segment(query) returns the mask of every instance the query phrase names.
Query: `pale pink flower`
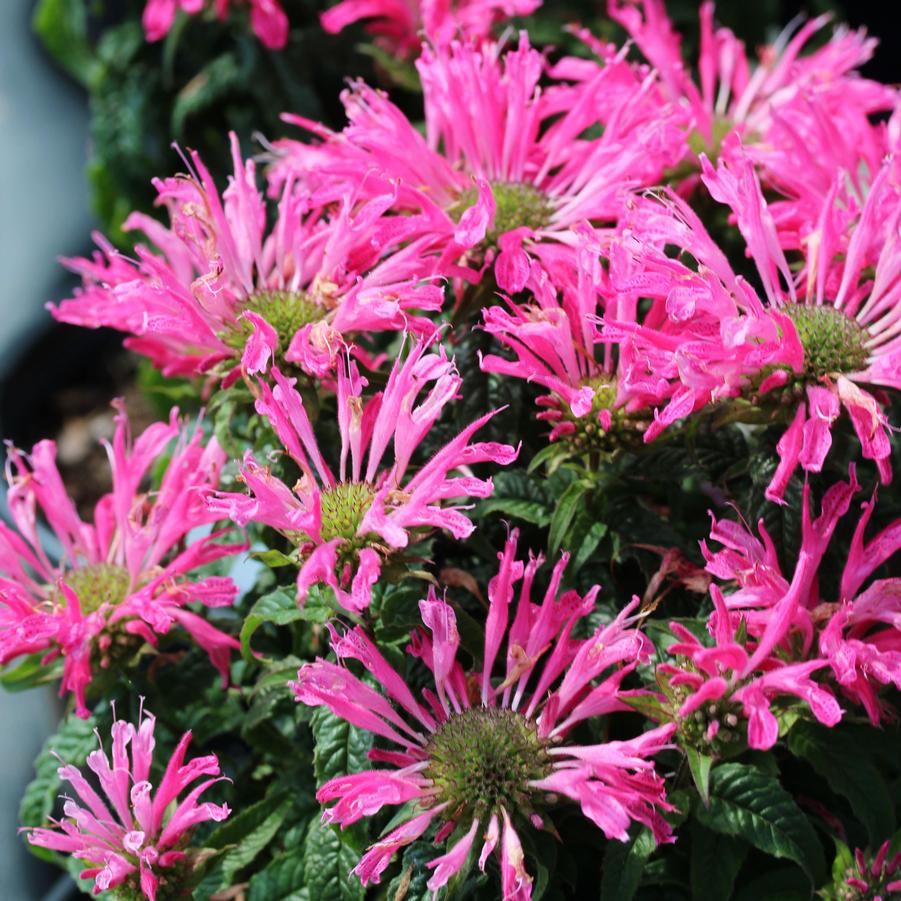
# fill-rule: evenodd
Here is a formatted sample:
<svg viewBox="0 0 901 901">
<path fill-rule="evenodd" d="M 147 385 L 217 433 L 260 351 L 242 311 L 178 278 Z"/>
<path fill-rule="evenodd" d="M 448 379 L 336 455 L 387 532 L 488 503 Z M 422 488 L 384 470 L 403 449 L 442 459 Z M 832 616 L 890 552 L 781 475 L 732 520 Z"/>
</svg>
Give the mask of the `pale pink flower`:
<svg viewBox="0 0 901 901">
<path fill-rule="evenodd" d="M 447 529 L 457 539 L 466 538 L 475 528 L 460 506 L 442 505 L 443 500 L 491 495 L 492 480 L 473 477 L 468 467 L 488 460 L 504 466 L 516 458 L 518 450 L 508 445 L 469 440 L 497 411 L 490 412 L 474 421 L 410 476 L 412 455 L 460 388 L 462 379 L 443 352 L 428 352 L 428 342 L 420 342 L 396 360 L 384 389 L 364 403 L 363 390 L 367 383 L 351 360 L 345 357 L 337 373 L 337 415 L 341 441 L 337 477 L 326 461 L 295 383 L 273 367 L 274 389 L 261 382 L 256 410 L 267 418 L 303 475 L 292 490 L 246 452 L 240 476 L 252 494 L 219 494 L 209 500 L 211 511 L 244 524 L 253 520 L 279 530 L 296 545 L 300 569 L 297 582 L 299 602 L 304 602 L 311 584 L 324 583 L 332 588 L 340 605 L 356 614 L 367 607 L 384 558 L 408 546 L 415 537 L 435 528 Z"/>
<path fill-rule="evenodd" d="M 71 299 L 49 309 L 58 320 L 88 327 L 109 326 L 130 335 L 125 345 L 149 357 L 166 375 L 214 374 L 230 381 L 244 373 L 264 372 L 273 357 L 296 365 L 307 374 L 321 378 L 329 374 L 343 345 L 351 345 L 354 337 L 384 330 L 430 333 L 434 325 L 413 310 L 439 310 L 443 291 L 430 280 L 433 265 L 420 240 L 400 246 L 413 221 L 385 214 L 395 200 L 390 190 L 358 206 L 352 195 L 336 198 L 334 216 L 326 217 L 321 209 L 313 209 L 290 181 L 283 186 L 272 229 L 266 229 L 267 203 L 256 183 L 254 160 L 243 161 L 235 134 L 231 136 L 234 173 L 222 198 L 198 154 L 192 153 L 193 174 L 155 181 L 159 203 L 168 209 L 170 228 L 143 214 L 133 213 L 124 228 L 142 230 L 159 252 L 137 245 L 135 261 L 126 259 L 99 237 L 101 251 L 93 260 L 73 259 L 65 263 L 84 278 L 84 287 Z"/>
<path fill-rule="evenodd" d="M 491 852 L 499 854 L 502 898 L 530 899 L 532 879 L 527 872 L 518 831 L 525 823 L 542 829 L 541 809 L 548 793 L 570 797 L 608 838 L 625 841 L 633 821 L 648 826 L 658 841 L 671 841 L 670 828 L 659 811 L 670 809 L 651 758 L 666 745 L 674 727 L 666 725 L 628 740 L 591 745 L 567 744 L 570 729 L 584 720 L 627 708 L 621 697 L 621 682 L 652 650 L 631 619 L 637 598 L 607 626 L 599 626 L 588 639 L 575 639 L 572 634 L 576 622 L 594 609 L 597 585 L 583 597 L 574 591 L 559 592 L 568 554 L 556 564 L 542 600 L 532 601 L 533 582 L 544 558 L 516 559 L 518 533 L 512 532 L 501 554 L 498 572 L 489 584 L 483 671 L 467 673 L 456 658 L 460 640 L 453 607 L 431 591 L 420 604 L 424 628 L 415 634 L 409 651 L 431 670 L 435 690 L 423 689 L 419 700 L 359 626 L 342 635 L 333 630 L 332 647 L 339 660 L 357 660 L 383 690 L 371 688 L 344 666 L 320 659 L 301 668 L 293 687 L 298 700 L 309 705 L 324 705 L 348 722 L 385 739 L 397 750 L 374 750 L 369 757 L 390 766 L 338 777 L 321 786 L 316 797 L 327 806 L 322 819 L 345 827 L 390 805 L 408 804 L 408 820 L 368 849 L 355 869 L 364 884 L 376 883 L 396 851 L 435 826 L 439 843 L 457 829 L 463 836 L 430 866 L 434 871 L 428 887 L 437 892 L 462 865 L 477 838 L 483 844 L 477 861 L 483 870 Z"/>
<path fill-rule="evenodd" d="M 142 710 L 138 727 L 119 719 L 112 724 L 112 758 L 101 748 L 88 754 L 87 765 L 100 785 L 101 796 L 75 765 L 64 764 L 57 770 L 59 778 L 70 784 L 78 800 L 65 796 L 64 817 L 49 826 L 25 830 L 31 845 L 71 855 L 86 864 L 79 877 L 94 882 L 94 894 L 117 889 L 154 901 L 160 889 L 182 892 L 190 888 L 191 865 L 189 843 L 192 830 L 200 823 L 224 821 L 231 812 L 226 804 L 199 803 L 200 796 L 222 778 L 215 754 L 184 761 L 192 733 L 186 731 L 168 761 L 156 789 L 150 780 L 153 763 L 155 716 Z M 179 796 L 199 779 L 203 779 L 180 800 Z"/>
<path fill-rule="evenodd" d="M 231 651 L 240 645 L 189 607 L 195 602 L 211 608 L 232 605 L 237 589 L 230 577 L 210 576 L 191 580 L 191 571 L 246 548 L 246 544 L 222 544 L 218 540 L 228 529 L 193 538 L 189 534 L 216 521 L 204 502 L 204 492 L 216 486 L 226 456 L 213 438 L 204 447 L 200 428 L 183 432 L 173 410 L 169 422 L 153 424 L 133 441 L 124 412 L 117 414 L 114 440 L 108 445 L 113 487 L 96 505 L 93 522 L 83 522 L 66 492 L 55 462 L 56 447 L 52 441 L 39 441 L 29 456 L 10 448 L 6 465 L 9 510 L 15 529 L 0 523 L 0 664 L 26 654 L 43 654 L 43 665 L 62 657 L 61 693 L 73 692 L 78 716 L 88 717 L 85 694 L 97 667 L 108 667 L 112 656 L 134 650 L 144 642 L 156 646 L 159 636 L 180 625 L 206 653 L 227 684 Z M 144 491 L 140 485 L 162 458 L 167 464 L 158 490 Z M 58 561 L 51 561 L 40 538 L 45 522 L 60 545 Z"/>
<path fill-rule="evenodd" d="M 329 33 L 338 33 L 353 22 L 366 21 L 366 30 L 376 36 L 377 43 L 386 50 L 401 57 L 417 56 L 424 38 L 435 45 L 445 45 L 456 39 L 478 41 L 489 37 L 494 26 L 513 16 L 529 15 L 541 5 L 542 0 L 342 0 L 320 15 L 322 27 Z"/>
<path fill-rule="evenodd" d="M 470 267 L 495 260 L 494 273 L 502 290 L 518 292 L 528 274 L 530 248 L 542 242 L 571 243 L 570 227 L 579 222 L 616 219 L 626 188 L 657 183 L 665 168 L 678 160 L 668 133 L 674 126 L 650 96 L 651 80 L 639 80 L 625 62 L 613 63 L 585 84 L 567 91 L 565 105 L 552 89 L 544 93 L 538 83 L 545 71 L 545 60 L 522 33 L 517 47 L 491 42 L 479 47 L 453 42 L 449 46 L 425 47 L 416 64 L 422 81 L 426 132 L 424 136 L 384 94 L 357 82 L 343 97 L 349 125 L 339 133 L 300 117 L 287 117 L 323 139 L 318 144 L 282 141 L 276 173 L 300 179 L 322 203 L 338 192 L 379 191 L 376 174 L 397 188 L 397 208 L 417 213 L 423 234 L 443 246 L 445 266 L 458 260 Z M 619 99 L 597 137 L 585 137 L 586 130 L 599 123 L 608 91 Z"/>
<path fill-rule="evenodd" d="M 227 19 L 231 0 L 190 0 L 148 0 L 141 19 L 147 40 L 152 42 L 160 40 L 166 36 L 171 28 L 178 10 L 190 15 L 195 15 L 201 12 L 208 6 L 212 6 L 217 17 L 221 20 Z M 289 28 L 289 22 L 279 0 L 243 0 L 243 5 L 249 5 L 251 25 L 254 32 L 263 44 L 270 49 L 281 49 L 286 45 Z"/>
</svg>

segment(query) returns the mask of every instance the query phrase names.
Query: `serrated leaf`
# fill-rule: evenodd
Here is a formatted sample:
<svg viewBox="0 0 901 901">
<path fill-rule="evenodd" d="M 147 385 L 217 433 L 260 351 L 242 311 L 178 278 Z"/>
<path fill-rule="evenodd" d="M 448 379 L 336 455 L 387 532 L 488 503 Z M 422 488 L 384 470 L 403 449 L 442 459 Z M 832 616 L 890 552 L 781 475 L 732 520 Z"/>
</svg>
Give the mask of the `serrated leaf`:
<svg viewBox="0 0 901 901">
<path fill-rule="evenodd" d="M 732 897 L 735 880 L 747 855 L 749 846 L 741 839 L 712 832 L 694 820 L 691 825 L 690 840 L 690 867 L 692 898 L 696 901 L 728 901 Z"/>
<path fill-rule="evenodd" d="M 52 812 L 62 786 L 56 771 L 61 765 L 57 756 L 67 763 L 77 766 L 84 764 L 88 754 L 97 747 L 97 739 L 93 731 L 97 724 L 94 717 L 84 720 L 70 714 L 61 724 L 59 730 L 46 741 L 35 761 L 35 776 L 27 786 L 20 804 L 19 821 L 22 826 L 33 827 L 44 825 Z"/>
<path fill-rule="evenodd" d="M 357 862 L 360 854 L 334 828 L 314 820 L 311 824 L 304 846 L 304 861 L 307 883 L 311 899 L 318 901 L 361 901 L 366 893 L 357 877 L 350 872 Z"/>
<path fill-rule="evenodd" d="M 608 843 L 603 860 L 601 887 L 601 901 L 631 901 L 637 892 L 646 863 L 657 846 L 649 829 L 642 828 L 635 837 L 624 843 L 612 840 Z"/>
<path fill-rule="evenodd" d="M 691 774 L 694 782 L 702 801 L 705 806 L 709 806 L 709 791 L 710 775 L 713 762 L 713 758 L 708 755 L 702 754 L 694 748 L 689 746 L 684 749 Z"/>
<path fill-rule="evenodd" d="M 202 898 L 231 887 L 236 875 L 262 852 L 278 833 L 292 807 L 292 799 L 285 791 L 273 793 L 232 817 L 210 835 L 205 843 L 206 847 L 223 851 L 195 891 L 195 897 Z"/>
<path fill-rule="evenodd" d="M 541 502 L 512 498 L 489 498 L 478 505 L 478 516 L 483 517 L 493 513 L 500 513 L 522 521 L 530 523 L 539 527 L 545 527 L 551 519 L 546 507 Z"/>
<path fill-rule="evenodd" d="M 790 732 L 788 742 L 791 753 L 806 760 L 827 783 L 831 789 L 847 799 L 854 813 L 867 830 L 874 847 L 895 831 L 895 817 L 886 781 L 866 755 L 866 750 L 838 728 L 828 729 L 818 724 L 807 721 L 798 721 Z"/>
<path fill-rule="evenodd" d="M 247 901 L 306 901 L 310 898 L 309 891 L 305 886 L 304 847 L 300 845 L 276 856 L 261 870 L 251 877 L 248 888 Z"/>
<path fill-rule="evenodd" d="M 726 763 L 715 768 L 711 778 L 709 807 L 698 807 L 694 814 L 700 823 L 716 833 L 742 837 L 764 853 L 796 863 L 804 870 L 813 885 L 820 885 L 824 880 L 826 871 L 822 848 L 811 824 L 792 798 L 782 787 L 774 776 L 765 774 L 755 767 L 737 763 Z"/>
<path fill-rule="evenodd" d="M 371 734 L 350 724 L 334 714 L 327 707 L 318 707 L 312 712 L 311 725 L 315 741 L 314 760 L 314 768 L 317 784 L 320 785 L 332 778 L 368 769 L 369 765 L 367 754 L 372 744 Z"/>
<path fill-rule="evenodd" d="M 254 684 L 250 697 L 250 705 L 241 727 L 244 734 L 254 729 L 265 720 L 271 717 L 277 704 L 282 701 L 289 700 L 293 703 L 293 696 L 289 684 L 295 678 L 302 661 L 297 657 L 289 656 L 274 663 L 265 669 Z"/>
</svg>

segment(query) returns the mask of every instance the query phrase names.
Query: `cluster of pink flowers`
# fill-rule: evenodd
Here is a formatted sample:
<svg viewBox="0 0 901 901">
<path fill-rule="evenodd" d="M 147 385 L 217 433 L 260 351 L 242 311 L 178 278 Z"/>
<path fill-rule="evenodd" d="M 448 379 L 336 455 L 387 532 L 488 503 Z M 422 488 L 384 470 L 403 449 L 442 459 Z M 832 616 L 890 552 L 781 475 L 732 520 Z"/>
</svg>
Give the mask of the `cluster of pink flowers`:
<svg viewBox="0 0 901 901">
<path fill-rule="evenodd" d="M 427 834 L 448 848 L 429 863 L 433 893 L 463 869 L 477 845 L 480 869 L 496 851 L 504 901 L 532 897 L 521 830 L 545 828 L 546 808 L 567 797 L 609 839 L 624 841 L 639 823 L 661 844 L 673 840 L 659 752 L 691 749 L 715 758 L 776 745 L 789 710 L 831 728 L 856 707 L 876 726 L 890 719 L 883 690 L 901 687 L 901 579 L 873 577 L 901 544 L 901 520 L 868 536 L 877 496 L 865 501 L 834 593 L 817 576 L 839 523 L 859 490 L 858 468 L 823 492 L 819 517 L 812 514 L 810 475 L 824 472 L 840 417 L 848 416 L 859 456 L 885 486 L 892 479 L 890 391 L 901 389 L 901 124 L 900 93 L 857 74 L 875 46 L 865 34 L 840 30 L 807 53 L 826 16 L 787 30 L 752 63 L 735 34 L 715 26 L 713 4 L 702 3 L 698 75 L 692 76 L 661 0 L 609 0 L 609 14 L 632 38 L 621 48 L 576 30 L 593 55 L 552 60 L 523 33 L 494 40 L 490 30 L 506 17 L 534 11 L 540 0 L 434 2 L 343 0 L 321 17 L 328 32 L 362 19 L 384 47 L 414 61 L 422 87 L 423 129 L 383 92 L 357 80 L 341 96 L 348 123 L 340 129 L 286 114 L 309 138 L 274 141 L 263 180 L 232 135 L 233 174 L 222 192 L 196 152 L 184 158 L 189 173 L 154 182 L 169 226 L 136 212 L 124 224 L 147 239 L 127 257 L 101 236 L 94 257 L 66 260 L 83 285 L 51 311 L 63 323 L 116 329 L 164 375 L 193 379 L 203 397 L 233 389 L 257 430 L 258 446 L 240 448 L 235 484 L 219 484 L 226 452 L 171 417 L 132 441 L 122 412 L 109 448 L 113 487 L 85 524 L 64 491 L 50 441 L 8 456 L 12 528 L 0 524 L 0 664 L 28 655 L 62 663 L 62 684 L 84 717 L 92 678 L 180 625 L 205 651 L 227 685 L 234 639 L 187 605 L 232 606 L 238 593 L 232 579 L 193 572 L 249 545 L 226 534 L 245 527 L 295 565 L 298 605 L 318 586 L 330 590 L 346 623 L 328 623 L 332 657 L 303 664 L 292 687 L 295 697 L 378 737 L 370 770 L 330 778 L 318 791 L 324 822 L 346 827 L 394 805 L 400 814 L 353 869 L 365 886 L 380 881 L 396 852 Z M 469 330 L 494 343 L 472 370 L 538 387 L 535 418 L 550 427 L 547 446 L 588 482 L 612 455 L 633 451 L 704 417 L 777 426 L 767 501 L 781 505 L 803 470 L 800 549 L 789 576 L 766 529 L 714 518 L 705 558 L 712 603 L 705 636 L 673 621 L 670 642 L 652 646 L 635 598 L 598 626 L 598 590 L 562 590 L 569 553 L 559 556 L 540 602 L 531 598 L 544 556 L 517 559 L 518 531 L 510 531 L 487 591 L 484 644 L 463 656 L 454 605 L 429 587 L 406 656 L 429 673 L 429 686 L 415 692 L 378 647 L 373 629 L 375 588 L 438 532 L 462 542 L 475 530 L 472 502 L 492 495 L 491 469 L 516 462 L 520 446 L 475 438 L 501 410 L 488 408 L 463 428 L 439 421 L 468 388 L 447 345 L 459 347 Z M 215 757 L 182 765 L 189 735 L 179 745 L 153 800 L 148 778 L 154 719 L 113 726 L 113 767 L 100 751 L 88 759 L 116 815 L 72 767 L 61 769 L 86 806 L 69 801 L 59 828 L 33 830 L 30 841 L 84 858 L 98 891 L 128 883 L 153 901 L 162 872 L 182 863 L 191 825 L 227 816 L 228 808 L 195 803 L 211 777 L 172 810 L 177 795 L 200 775 L 219 776 Z M 637 708 L 657 724 L 631 738 L 583 744 L 587 720 Z M 268 47 L 284 45 L 289 23 L 276 0 L 249 0 L 253 28 Z M 696 211 L 700 203 L 720 209 L 750 263 L 741 275 Z M 143 21 L 150 40 L 167 33 L 177 9 L 199 13 L 203 0 L 152 0 Z M 61 548 L 52 561 L 38 532 L 38 508 Z M 168 453 L 160 487 L 146 491 L 146 475 Z M 870 875 L 886 877 L 884 850 Z M 656 690 L 635 688 L 653 670 Z M 870 885 L 859 860 L 855 887 Z"/>
</svg>

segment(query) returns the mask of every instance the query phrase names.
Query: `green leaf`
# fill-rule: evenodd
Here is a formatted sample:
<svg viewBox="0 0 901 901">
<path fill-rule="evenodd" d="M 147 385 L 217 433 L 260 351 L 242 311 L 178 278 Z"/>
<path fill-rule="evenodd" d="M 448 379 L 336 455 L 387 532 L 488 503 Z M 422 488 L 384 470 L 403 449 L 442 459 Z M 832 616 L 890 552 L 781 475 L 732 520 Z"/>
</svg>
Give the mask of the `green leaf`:
<svg viewBox="0 0 901 901">
<path fill-rule="evenodd" d="M 324 622 L 328 620 L 330 609 L 317 602 L 312 593 L 303 607 L 298 606 L 295 589 L 291 587 L 277 589 L 259 598 L 247 616 L 240 632 L 240 639 L 242 654 L 248 660 L 252 659 L 253 653 L 250 643 L 252 636 L 263 623 L 271 623 L 275 625 L 286 625 L 296 621 Z"/>
<path fill-rule="evenodd" d="M 491 513 L 500 513 L 511 517 L 543 528 L 547 525 L 550 519 L 547 508 L 540 502 L 514 498 L 490 498 L 478 504 L 478 517 L 484 517 Z"/>
<path fill-rule="evenodd" d="M 226 97 L 236 88 L 240 88 L 246 75 L 233 53 L 227 52 L 212 60 L 178 93 L 172 106 L 171 121 L 171 128 L 173 135 L 179 136 L 189 118 L 209 108 Z"/>
<path fill-rule="evenodd" d="M 83 85 L 88 86 L 94 77 L 98 64 L 88 39 L 86 5 L 82 0 L 40 0 L 34 12 L 32 26 L 48 51 L 66 71 Z"/>
<path fill-rule="evenodd" d="M 698 901 L 727 901 L 732 897 L 735 880 L 748 852 L 748 844 L 740 839 L 716 833 L 702 826 L 695 820 L 691 823 L 690 850 L 691 859 L 690 866 L 692 898 Z"/>
<path fill-rule="evenodd" d="M 84 764 L 88 754 L 97 747 L 97 739 L 93 731 L 97 724 L 94 718 L 83 720 L 71 713 L 61 724 L 56 734 L 47 739 L 35 761 L 35 776 L 27 786 L 20 804 L 19 821 L 22 826 L 33 827 L 44 825 L 52 812 L 62 784 L 57 774 L 61 758 L 65 763 L 77 766 Z"/>
<path fill-rule="evenodd" d="M 705 806 L 709 805 L 709 793 L 710 774 L 713 761 L 712 757 L 702 754 L 691 746 L 685 748 L 686 757 L 694 783 Z"/>
<path fill-rule="evenodd" d="M 655 849 L 656 845 L 650 830 L 643 828 L 628 842 L 610 841 L 604 854 L 601 887 L 601 901 L 631 901 L 637 892 L 645 865 Z"/>
<path fill-rule="evenodd" d="M 25 656 L 19 663 L 4 670 L 0 675 L 0 684 L 7 690 L 13 692 L 27 690 L 37 686 L 55 681 L 62 675 L 62 660 L 57 660 L 50 664 L 43 663 L 44 651 Z"/>
<path fill-rule="evenodd" d="M 711 778 L 709 807 L 699 807 L 694 813 L 700 823 L 715 832 L 744 838 L 764 853 L 796 863 L 803 869 L 812 883 L 819 886 L 824 880 L 826 870 L 822 847 L 809 821 L 791 797 L 780 785 L 777 778 L 763 773 L 755 767 L 737 763 L 726 763 L 715 768 Z"/>
<path fill-rule="evenodd" d="M 570 525 L 584 502 L 584 497 L 591 485 L 583 480 L 576 480 L 570 484 L 559 498 L 551 518 L 548 542 L 551 555 L 555 556 L 563 543 Z"/>
<path fill-rule="evenodd" d="M 305 886 L 304 846 L 297 846 L 277 856 L 264 868 L 253 875 L 248 886 L 247 901 L 310 901 L 309 891 Z"/>
<path fill-rule="evenodd" d="M 866 829 L 874 847 L 895 831 L 894 811 L 886 781 L 858 743 L 839 728 L 828 729 L 816 723 L 799 720 L 790 732 L 788 742 L 791 753 L 806 760 L 826 782 L 831 790 L 846 798 L 855 814 Z"/>
<path fill-rule="evenodd" d="M 367 753 L 371 746 L 371 734 L 353 726 L 334 714 L 327 707 L 317 707 L 313 712 L 311 719 L 311 726 L 315 740 L 314 765 L 316 780 L 319 785 L 332 778 L 367 769 L 369 765 Z"/>
<path fill-rule="evenodd" d="M 286 700 L 294 704 L 292 693 L 289 683 L 296 678 L 298 669 L 303 663 L 298 657 L 288 656 L 277 661 L 265 669 L 254 684 L 250 697 L 250 706 L 241 724 L 242 732 L 247 733 L 271 717 L 277 704 Z"/>
<path fill-rule="evenodd" d="M 314 820 L 311 824 L 304 846 L 304 864 L 310 897 L 316 901 L 357 901 L 364 898 L 365 892 L 357 877 L 350 873 L 359 858 L 358 851 L 349 844 L 346 834 L 340 835 L 334 828 Z"/>
<path fill-rule="evenodd" d="M 236 874 L 254 860 L 269 844 L 278 833 L 292 807 L 293 801 L 286 791 L 273 793 L 237 814 L 213 832 L 206 841 L 206 847 L 223 851 L 195 891 L 195 897 L 205 898 L 232 885 Z"/>
<path fill-rule="evenodd" d="M 575 519 L 568 543 L 572 556 L 570 567 L 570 574 L 578 572 L 594 553 L 609 529 L 607 524 L 596 519 L 595 514 L 587 510 L 581 510 Z"/>
</svg>

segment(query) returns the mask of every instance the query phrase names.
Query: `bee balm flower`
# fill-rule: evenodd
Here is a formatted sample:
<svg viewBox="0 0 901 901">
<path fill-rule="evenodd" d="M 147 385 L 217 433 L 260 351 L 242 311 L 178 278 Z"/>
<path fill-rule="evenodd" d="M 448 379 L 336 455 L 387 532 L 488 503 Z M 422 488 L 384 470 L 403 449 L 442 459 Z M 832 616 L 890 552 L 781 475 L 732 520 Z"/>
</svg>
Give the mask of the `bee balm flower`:
<svg viewBox="0 0 901 901">
<path fill-rule="evenodd" d="M 303 603 L 311 585 L 322 582 L 332 588 L 341 607 L 359 613 L 370 604 L 372 587 L 380 573 L 382 560 L 409 545 L 412 534 L 442 527 L 461 540 L 475 528 L 459 507 L 442 506 L 441 501 L 462 497 L 485 497 L 491 494 L 492 482 L 469 475 L 451 476 L 452 471 L 489 460 L 503 466 L 515 460 L 518 450 L 510 446 L 489 442 L 470 443 L 471 436 L 498 411 L 491 412 L 476 420 L 434 454 L 414 475 L 408 475 L 413 453 L 457 392 L 462 380 L 444 353 L 427 352 L 428 342 L 420 342 L 392 367 L 385 389 L 365 403 L 361 394 L 366 384 L 351 359 L 338 369 L 337 400 L 341 445 L 337 477 L 329 466 L 317 442 L 301 396 L 277 368 L 273 368 L 274 390 L 262 382 L 256 410 L 268 419 L 303 475 L 292 490 L 247 452 L 240 474 L 252 495 L 220 494 L 210 498 L 210 510 L 243 524 L 253 520 L 278 530 L 296 545 L 299 564 L 298 599 Z M 382 465 L 390 444 L 393 448 L 393 462 Z M 428 393 L 421 401 L 418 396 L 430 385 Z"/>
<path fill-rule="evenodd" d="M 133 442 L 124 411 L 117 414 L 115 435 L 109 449 L 113 489 L 97 503 L 93 523 L 82 522 L 66 492 L 55 462 L 55 443 L 41 440 L 28 456 L 12 448 L 7 459 L 8 503 L 15 530 L 0 522 L 0 664 L 26 654 L 43 653 L 43 664 L 62 657 L 62 692 L 72 691 L 79 716 L 87 717 L 85 694 L 96 666 L 107 666 L 111 657 L 146 642 L 153 645 L 174 626 L 181 626 L 205 651 L 227 682 L 230 651 L 240 645 L 187 607 L 192 601 L 211 607 L 231 605 L 238 590 L 230 578 L 210 576 L 191 581 L 191 571 L 247 547 L 217 543 L 225 529 L 184 544 L 192 530 L 216 521 L 204 503 L 202 492 L 216 485 L 226 455 L 213 439 L 204 448 L 199 427 L 191 434 L 180 430 L 174 409 L 168 423 L 154 423 Z M 138 489 L 142 481 L 176 438 L 159 489 L 150 495 Z M 41 544 L 37 514 L 38 508 L 61 546 L 60 559 L 52 563 Z"/>
<path fill-rule="evenodd" d="M 66 264 L 84 278 L 82 290 L 50 311 L 58 320 L 87 327 L 108 326 L 130 335 L 125 345 L 149 358 L 166 375 L 220 375 L 227 383 L 242 374 L 263 372 L 274 357 L 320 379 L 330 373 L 349 335 L 383 331 L 433 332 L 433 324 L 413 310 L 439 310 L 443 297 L 441 289 L 428 281 L 432 267 L 421 240 L 397 249 L 412 221 L 383 215 L 395 200 L 391 193 L 375 196 L 359 207 L 351 194 L 333 199 L 337 208 L 331 219 L 311 209 L 290 182 L 283 187 L 272 231 L 266 232 L 266 200 L 256 184 L 254 162 L 242 160 L 236 136 L 231 135 L 234 175 L 222 197 L 197 153 L 191 155 L 196 174 L 155 181 L 160 203 L 168 208 L 171 224 L 168 230 L 150 217 L 135 212 L 126 222 L 126 228 L 141 229 L 160 250 L 159 255 L 140 245 L 135 248 L 137 263 L 127 260 L 101 239 L 101 251 L 93 260 L 73 259 Z"/>
<path fill-rule="evenodd" d="M 573 799 L 609 839 L 626 840 L 633 820 L 649 826 L 658 841 L 670 841 L 670 830 L 660 811 L 669 809 L 651 758 L 666 745 L 673 727 L 665 726 L 628 740 L 591 745 L 567 744 L 569 730 L 584 719 L 627 708 L 618 696 L 622 679 L 650 654 L 650 645 L 627 617 L 635 602 L 587 639 L 572 639 L 574 624 L 594 608 L 597 586 L 582 597 L 574 591 L 558 592 L 568 556 L 556 563 L 543 601 L 534 604 L 530 595 L 542 558 L 531 558 L 526 564 L 516 559 L 517 533 L 513 531 L 501 554 L 498 572 L 489 584 L 483 671 L 467 673 L 456 659 L 459 640 L 454 609 L 433 592 L 419 604 L 425 629 L 414 635 L 410 650 L 431 672 L 435 690 L 423 689 L 420 702 L 359 626 L 341 636 L 333 630 L 332 648 L 339 659 L 358 660 L 384 691 L 369 687 L 343 666 L 320 659 L 301 668 L 293 688 L 300 703 L 326 706 L 348 722 L 384 738 L 397 749 L 372 751 L 370 757 L 391 766 L 335 778 L 321 786 L 316 797 L 327 806 L 323 819 L 345 827 L 390 805 L 409 804 L 407 819 L 368 849 L 354 870 L 364 884 L 377 883 L 395 852 L 435 826 L 439 842 L 455 831 L 459 840 L 427 865 L 434 871 L 427 887 L 436 892 L 460 869 L 477 840 L 482 844 L 478 859 L 481 869 L 493 851 L 500 857 L 501 892 L 505 899 L 530 899 L 532 880 L 527 871 L 518 832 L 525 824 L 542 829 L 542 815 L 548 793 Z M 516 583 L 521 583 L 515 609 Z"/>
<path fill-rule="evenodd" d="M 79 800 L 66 797 L 63 820 L 52 821 L 51 826 L 25 830 L 30 844 L 71 855 L 86 864 L 79 877 L 94 880 L 94 894 L 117 889 L 116 897 L 141 897 L 154 901 L 161 889 L 182 892 L 189 887 L 192 867 L 188 851 L 192 828 L 203 822 L 225 820 L 231 812 L 226 804 L 197 803 L 201 794 L 222 779 L 215 754 L 184 761 L 192 733 L 185 733 L 169 760 L 155 790 L 150 780 L 153 762 L 155 718 L 144 711 L 137 727 L 119 719 L 112 726 L 112 760 L 101 748 L 88 755 L 87 765 L 99 782 L 103 796 L 99 795 L 77 767 L 65 764 L 58 769 L 58 776 L 71 785 Z M 207 776 L 182 799 L 178 798 L 189 786 Z"/>
</svg>

